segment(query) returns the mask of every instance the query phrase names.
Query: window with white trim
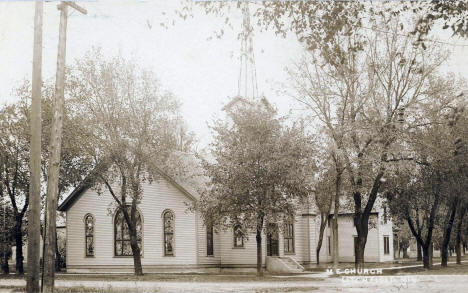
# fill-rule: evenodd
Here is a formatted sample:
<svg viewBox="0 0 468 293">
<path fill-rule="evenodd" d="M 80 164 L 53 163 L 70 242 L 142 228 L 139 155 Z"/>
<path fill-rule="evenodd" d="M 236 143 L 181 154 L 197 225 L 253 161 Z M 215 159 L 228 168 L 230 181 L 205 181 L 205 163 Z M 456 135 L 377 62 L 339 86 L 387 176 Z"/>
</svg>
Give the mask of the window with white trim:
<svg viewBox="0 0 468 293">
<path fill-rule="evenodd" d="M 85 217 L 85 242 L 86 256 L 94 256 L 95 251 L 94 248 L 94 218 L 91 214 L 87 214 Z"/>
<path fill-rule="evenodd" d="M 240 225 L 236 225 L 235 227 L 234 225 L 233 234 L 234 242 L 233 244 L 234 248 L 240 248 L 244 247 L 244 234 Z"/>
<path fill-rule="evenodd" d="M 114 220 L 114 250 L 115 256 L 132 256 L 133 254 L 130 242 L 130 230 L 125 219 L 123 211 L 120 208 L 116 213 Z M 135 214 L 136 220 L 137 243 L 140 249 L 141 254 L 142 252 L 142 229 L 141 218 L 140 214 L 137 209 Z M 129 215 L 131 207 L 129 205 L 127 208 Z"/>
<path fill-rule="evenodd" d="M 207 235 L 206 233 L 207 249 L 207 256 L 213 256 L 214 254 L 214 246 L 213 235 L 214 233 L 213 229 L 213 225 L 208 225 L 206 229 Z"/>
<path fill-rule="evenodd" d="M 292 254 L 295 252 L 294 225 L 293 221 L 288 221 L 285 223 L 284 232 L 284 253 L 287 254 Z"/>
<path fill-rule="evenodd" d="M 173 256 L 174 254 L 174 214 L 172 211 L 168 210 L 164 212 L 163 216 L 164 242 L 164 255 L 167 256 Z"/>
<path fill-rule="evenodd" d="M 384 254 L 386 255 L 390 254 L 389 241 L 389 236 L 385 236 L 383 237 L 384 243 Z"/>
</svg>

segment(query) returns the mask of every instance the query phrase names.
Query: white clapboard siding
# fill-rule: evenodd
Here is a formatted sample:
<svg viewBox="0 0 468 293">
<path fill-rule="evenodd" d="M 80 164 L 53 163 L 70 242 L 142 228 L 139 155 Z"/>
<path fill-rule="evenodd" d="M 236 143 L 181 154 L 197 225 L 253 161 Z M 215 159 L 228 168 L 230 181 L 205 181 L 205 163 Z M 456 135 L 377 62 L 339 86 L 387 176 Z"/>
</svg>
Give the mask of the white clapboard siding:
<svg viewBox="0 0 468 293">
<path fill-rule="evenodd" d="M 230 267 L 255 266 L 257 258 L 256 240 L 255 233 L 249 233 L 248 238 L 244 240 L 244 248 L 233 248 L 233 233 L 232 229 L 227 229 L 227 230 L 219 232 L 220 239 L 221 263 L 221 267 Z M 265 265 L 266 247 L 266 239 L 265 235 L 262 235 L 262 261 Z"/>
<path fill-rule="evenodd" d="M 316 222 L 316 216 L 311 214 L 302 216 L 302 222 L 301 226 L 301 231 L 298 231 L 298 236 L 295 238 L 299 240 L 297 241 L 302 241 L 302 245 L 301 249 L 302 253 L 301 257 L 302 257 L 301 261 L 307 264 L 310 263 L 316 263 L 316 246 L 317 240 L 315 220 Z"/>
<path fill-rule="evenodd" d="M 250 233 L 248 238 L 244 242 L 244 248 L 233 248 L 233 232 L 231 228 L 224 231 L 220 231 L 219 236 L 221 245 L 220 249 L 221 255 L 221 267 L 227 267 L 244 266 L 249 265 L 251 266 L 256 265 L 256 255 L 257 251 L 255 233 Z M 308 220 L 313 221 L 313 218 L 305 217 L 298 215 L 295 219 L 294 227 L 295 247 L 295 252 L 292 254 L 284 254 L 284 239 L 282 231 L 279 232 L 279 252 L 280 256 L 289 256 L 300 262 L 309 262 L 309 252 L 308 254 L 309 245 L 307 235 L 307 228 L 310 229 L 310 235 L 312 240 L 314 240 L 315 227 L 312 222 L 308 228 L 307 223 Z M 262 234 L 262 259 L 264 264 L 267 250 L 266 235 Z M 315 250 L 313 242 L 310 245 L 310 249 Z M 315 261 L 315 256 L 312 256 L 312 261 Z"/>
<path fill-rule="evenodd" d="M 138 205 L 143 219 L 143 249 L 142 262 L 143 266 L 172 265 L 197 265 L 196 215 L 186 209 L 190 199 L 165 180 L 161 179 L 143 185 L 143 194 L 142 202 Z M 113 214 L 110 210 L 112 206 L 113 200 L 107 189 L 103 187 L 101 196 L 93 189 L 86 190 L 67 211 L 67 264 L 68 268 L 87 266 L 104 266 L 108 265 L 119 266 L 133 265 L 133 257 L 114 257 Z M 175 241 L 174 256 L 164 256 L 163 241 L 162 212 L 167 209 L 172 210 L 175 214 Z M 85 257 L 84 216 L 89 213 L 95 217 L 95 257 Z"/>
<path fill-rule="evenodd" d="M 348 262 L 353 262 L 355 258 L 354 255 L 354 241 L 353 237 L 357 236 L 357 232 L 354 226 L 353 221 L 353 215 L 347 216 L 340 216 L 339 220 L 339 229 L 338 233 L 339 237 L 339 248 L 340 260 Z M 364 257 L 366 262 L 377 262 L 379 253 L 378 251 L 379 247 L 378 236 L 378 227 L 369 227 L 369 228 L 365 250 Z M 377 217 L 375 215 L 371 215 L 369 219 L 375 221 Z"/>
<path fill-rule="evenodd" d="M 353 215 L 340 215 L 338 223 L 339 256 L 339 260 L 343 262 L 354 262 L 355 259 L 354 254 L 354 236 L 358 235 L 353 223 Z M 380 254 L 379 249 L 383 249 L 383 239 L 382 242 L 382 246 L 380 246 L 379 239 L 379 225 L 376 227 L 370 227 L 367 238 L 364 256 L 366 262 L 378 262 L 380 258 L 379 255 Z M 331 228 L 327 226 L 324 232 L 324 236 L 320 253 L 320 262 L 332 262 L 332 257 L 328 253 L 328 238 L 331 234 Z M 319 217 L 317 217 L 316 226 L 316 231 L 317 239 L 314 243 L 318 243 L 318 239 L 320 223 Z M 377 223 L 377 215 L 371 215 L 370 219 Z"/>
<path fill-rule="evenodd" d="M 144 269 L 163 268 L 256 267 L 256 244 L 255 233 L 250 233 L 244 244 L 244 248 L 233 248 L 233 229 L 214 231 L 214 256 L 207 256 L 206 237 L 206 228 L 200 215 L 187 209 L 191 199 L 163 178 L 143 185 L 143 197 L 139 207 L 143 220 L 143 247 L 142 264 Z M 114 235 L 113 218 L 115 207 L 113 200 L 106 188 L 102 188 L 103 193 L 99 194 L 93 189 L 86 190 L 67 211 L 67 268 L 71 271 L 87 270 L 89 271 L 106 270 L 110 271 L 122 269 L 131 271 L 133 267 L 133 257 L 114 257 Z M 297 214 L 294 225 L 295 247 L 295 254 L 285 254 L 283 232 L 279 231 L 279 256 L 287 255 L 304 264 L 316 263 L 316 247 L 319 233 L 320 217 L 313 214 L 309 208 Z M 365 262 L 389 261 L 393 259 L 393 237 L 391 221 L 385 224 L 380 215 L 371 215 L 372 221 L 378 225 L 370 229 L 365 250 Z M 353 236 L 357 235 L 352 219 L 352 215 L 339 215 L 339 240 L 340 262 L 354 262 Z M 163 241 L 163 225 L 162 214 L 167 208 L 175 212 L 175 235 L 174 256 L 164 256 Z M 89 212 L 95 218 L 95 257 L 85 257 L 84 218 Z M 325 230 L 320 257 L 322 262 L 329 262 L 333 259 L 328 254 L 328 236 L 330 232 L 329 227 Z M 388 236 L 390 241 L 390 254 L 384 255 L 383 236 Z M 267 251 L 266 235 L 262 234 L 262 252 L 264 265 Z"/>
<path fill-rule="evenodd" d="M 294 230 L 294 254 L 289 254 L 284 252 L 284 238 L 282 233 L 280 233 L 280 255 L 289 256 L 293 258 L 297 261 L 301 263 L 310 261 L 309 259 L 310 255 L 308 251 L 310 248 L 309 243 L 308 236 L 313 236 L 312 228 L 308 234 L 307 230 L 308 228 L 307 221 L 310 221 L 310 216 L 306 215 L 306 216 L 298 215 L 295 217 Z"/>
<path fill-rule="evenodd" d="M 219 266 L 221 258 L 220 255 L 221 251 L 220 250 L 221 246 L 220 239 L 220 235 L 215 230 L 213 235 L 214 255 L 212 256 L 207 256 L 207 246 L 206 227 L 201 217 L 198 215 L 198 255 L 199 263 L 202 267 L 205 266 L 214 265 Z"/>
<path fill-rule="evenodd" d="M 329 246 L 328 239 L 328 234 L 326 229 L 324 232 L 321 248 L 320 251 L 320 262 L 328 262 L 332 259 L 331 258 L 328 254 L 328 244 Z M 315 237 L 314 246 L 313 244 L 314 249 L 313 253 L 315 257 L 316 258 L 316 248 L 318 244 L 320 229 L 321 215 L 317 215 L 319 216 L 316 216 L 314 224 L 315 228 Z M 316 259 L 315 260 L 316 263 Z"/>
<path fill-rule="evenodd" d="M 380 262 L 392 261 L 394 260 L 393 233 L 392 227 L 392 223 L 390 219 L 387 219 L 387 223 L 384 222 L 384 216 L 381 214 L 379 214 L 379 240 L 378 240 L 380 248 L 379 251 Z M 384 236 L 388 236 L 389 238 L 389 253 L 385 255 L 384 246 Z"/>
</svg>

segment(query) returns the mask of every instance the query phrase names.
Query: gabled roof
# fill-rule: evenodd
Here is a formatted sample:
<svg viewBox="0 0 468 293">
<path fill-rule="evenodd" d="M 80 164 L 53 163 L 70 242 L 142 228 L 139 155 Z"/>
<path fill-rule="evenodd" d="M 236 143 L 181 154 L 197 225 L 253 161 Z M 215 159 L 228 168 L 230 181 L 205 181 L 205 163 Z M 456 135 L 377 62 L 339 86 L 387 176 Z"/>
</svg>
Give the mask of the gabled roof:
<svg viewBox="0 0 468 293">
<path fill-rule="evenodd" d="M 67 211 L 82 194 L 87 190 L 93 186 L 99 173 L 104 171 L 108 169 L 109 165 L 104 164 L 100 164 L 84 179 L 58 207 L 58 211 Z M 163 178 L 190 199 L 197 202 L 197 197 L 193 194 L 188 191 L 187 189 L 177 182 L 170 176 L 160 168 L 153 166 L 154 170 Z"/>
<path fill-rule="evenodd" d="M 93 186 L 100 172 L 105 172 L 109 167 L 107 160 L 103 160 L 103 162 L 99 163 L 69 195 L 58 207 L 58 211 L 65 211 L 69 209 L 69 208 L 80 196 L 83 193 L 88 189 Z"/>
</svg>

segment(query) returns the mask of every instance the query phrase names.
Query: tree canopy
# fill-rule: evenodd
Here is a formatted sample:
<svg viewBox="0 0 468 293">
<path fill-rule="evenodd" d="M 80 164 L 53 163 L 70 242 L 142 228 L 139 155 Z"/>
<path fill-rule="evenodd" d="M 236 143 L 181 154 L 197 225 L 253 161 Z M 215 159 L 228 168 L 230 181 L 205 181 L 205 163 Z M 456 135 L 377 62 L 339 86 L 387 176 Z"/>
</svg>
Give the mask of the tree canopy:
<svg viewBox="0 0 468 293">
<path fill-rule="evenodd" d="M 231 228 L 239 224 L 243 229 L 244 233 L 248 238 L 248 231 L 255 231 L 257 243 L 257 272 L 261 275 L 261 235 L 267 227 L 266 223 L 279 223 L 285 220 L 293 219 L 300 205 L 308 196 L 311 190 L 310 184 L 314 165 L 312 160 L 313 148 L 313 141 L 304 131 L 300 124 L 286 125 L 266 99 L 251 101 L 241 99 L 235 104 L 226 109 L 227 119 L 215 121 L 212 127 L 215 139 L 211 146 L 211 152 L 214 160 L 204 160 L 205 175 L 209 178 L 208 189 L 202 196 L 197 206 L 201 211 L 206 223 L 211 223 L 223 228 Z"/>
</svg>

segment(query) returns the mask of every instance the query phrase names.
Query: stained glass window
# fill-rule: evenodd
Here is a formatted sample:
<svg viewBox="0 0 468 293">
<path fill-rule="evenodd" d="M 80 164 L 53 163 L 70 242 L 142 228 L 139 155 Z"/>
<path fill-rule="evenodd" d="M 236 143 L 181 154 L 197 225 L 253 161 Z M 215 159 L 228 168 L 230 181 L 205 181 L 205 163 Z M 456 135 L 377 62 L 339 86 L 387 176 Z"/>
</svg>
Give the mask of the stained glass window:
<svg viewBox="0 0 468 293">
<path fill-rule="evenodd" d="M 116 256 L 132 256 L 133 254 L 131 247 L 130 240 L 130 232 L 122 211 L 120 209 L 116 214 L 114 219 L 115 253 Z M 138 211 L 136 211 L 136 218 L 137 242 L 142 254 L 142 230 L 141 219 L 140 215 Z M 130 214 L 130 207 L 128 207 L 129 216 Z"/>
<path fill-rule="evenodd" d="M 236 225 L 234 228 L 234 247 L 238 248 L 240 247 L 244 247 L 244 235 L 240 225 Z"/>
<path fill-rule="evenodd" d="M 92 215 L 89 214 L 85 216 L 85 240 L 86 256 L 94 256 L 94 219 Z"/>
<path fill-rule="evenodd" d="M 163 215 L 164 229 L 164 246 L 165 252 L 163 253 L 167 256 L 175 255 L 174 254 L 174 215 L 172 211 L 165 211 Z"/>
</svg>

